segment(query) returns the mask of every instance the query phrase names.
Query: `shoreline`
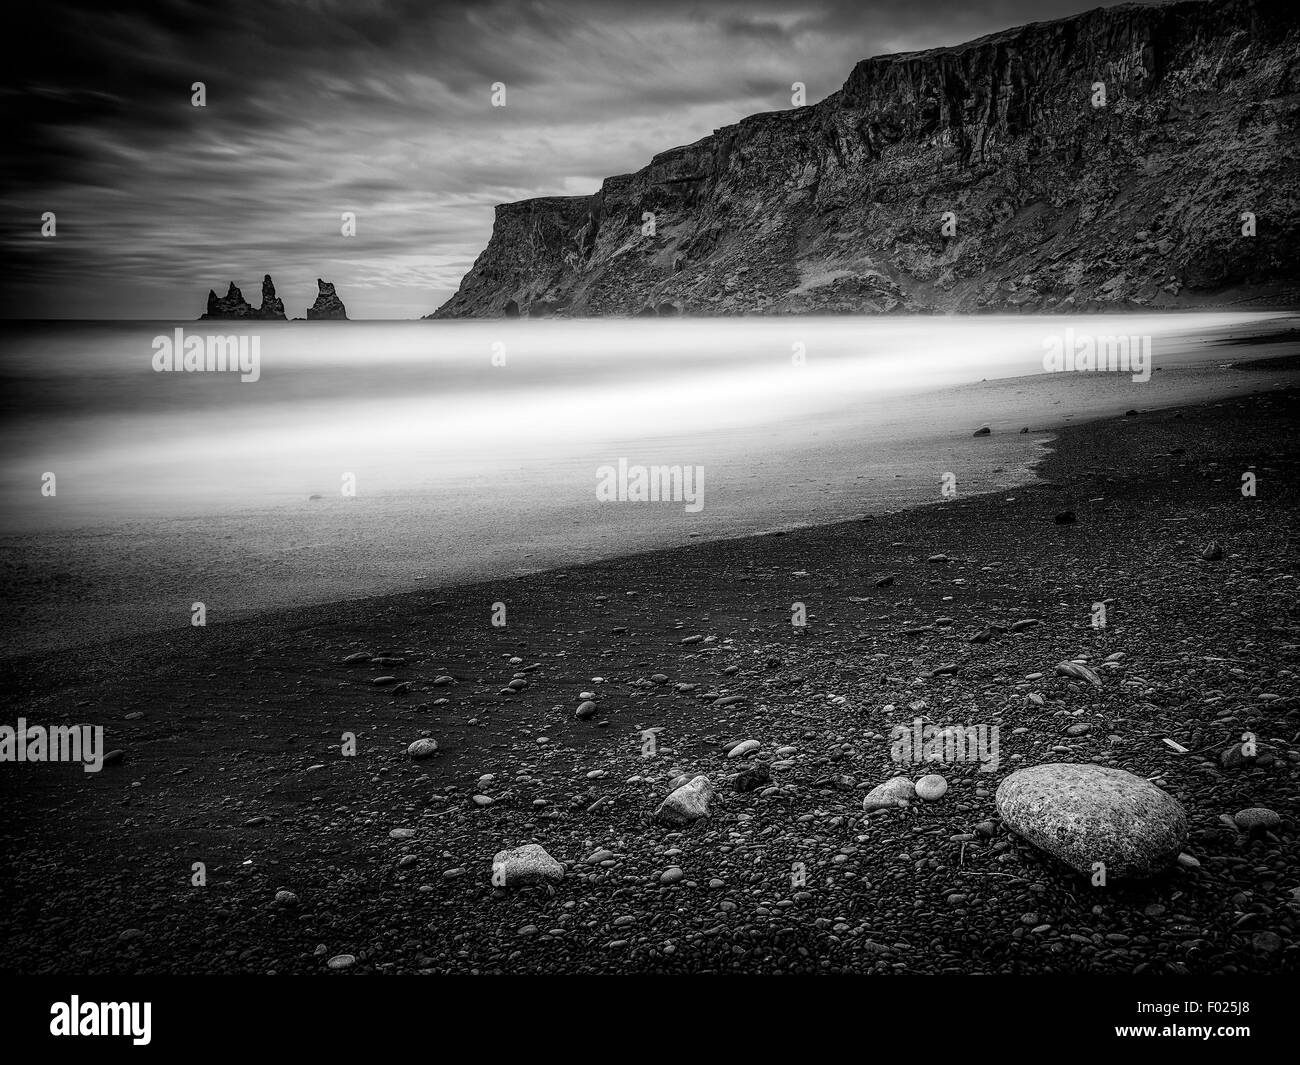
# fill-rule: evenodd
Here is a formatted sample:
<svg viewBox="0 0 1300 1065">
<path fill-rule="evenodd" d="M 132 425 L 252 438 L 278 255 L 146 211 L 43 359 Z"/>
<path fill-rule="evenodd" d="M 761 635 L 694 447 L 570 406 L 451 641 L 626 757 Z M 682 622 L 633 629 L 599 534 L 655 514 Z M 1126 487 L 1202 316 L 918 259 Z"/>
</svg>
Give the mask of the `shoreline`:
<svg viewBox="0 0 1300 1065">
<path fill-rule="evenodd" d="M 367 972 L 1283 972 L 1297 969 L 1294 821 L 1298 789 L 1295 576 L 1287 531 L 1297 517 L 1295 389 L 1061 428 L 1036 484 L 858 520 L 666 549 L 502 580 L 302 608 L 226 625 L 124 640 L 84 655 L 50 654 L 4 662 L 6 718 L 46 724 L 93 719 L 123 759 L 92 775 L 68 765 L 5 766 L 0 776 L 7 934 L 0 955 L 13 972 L 324 972 L 326 958 L 346 952 Z M 1098 890 L 997 823 L 992 788 L 1015 767 L 1049 761 L 1099 761 L 1153 778 L 1188 808 L 1195 868 Z M 1001 727 L 1000 771 L 944 765 L 951 791 L 942 801 L 863 819 L 863 792 L 893 775 L 886 733 L 913 718 Z M 492 855 L 534 841 L 567 867 L 553 893 L 493 889 Z M 677 770 L 707 773 L 718 792 L 712 817 L 676 831 L 648 820 Z M 771 787 L 739 795 L 722 742 L 753 737 L 773 767 Z M 1269 768 L 1220 767 L 1216 755 L 1249 726 L 1277 757 Z M 1096 661 L 1123 651 L 1100 691 L 1053 674 L 1053 663 L 1084 654 Z M 1219 816 L 1259 804 L 1283 813 L 1276 837 L 1226 831 Z M 437 756 L 415 763 L 405 748 L 424 735 L 438 740 Z M 404 659 L 388 667 L 341 664 L 356 651 Z M 1240 497 L 1238 469 L 1259 469 L 1260 498 Z M 1110 600 L 1111 624 L 1101 632 L 1089 625 L 1090 604 Z M 385 668 L 412 688 L 403 695 L 371 682 Z M 586 690 L 598 695 L 592 720 L 573 717 Z M 1199 558 L 1208 539 L 1224 542 L 1222 563 Z M 642 758 L 644 730 L 658 728 L 656 757 Z M 988 624 L 1008 630 L 979 645 L 968 637 Z M 490 625 L 493 603 L 506 603 L 507 627 Z M 791 626 L 794 603 L 806 605 L 807 626 Z M 340 755 L 344 732 L 356 737 L 356 756 Z M 190 885 L 194 862 L 206 869 L 205 888 Z"/>
<path fill-rule="evenodd" d="M 571 565 L 548 565 L 495 580 L 473 579 L 359 596 L 256 610 L 205 627 L 208 632 L 226 631 L 251 625 L 270 625 L 280 621 L 291 624 L 299 613 L 355 608 L 370 604 L 379 610 L 410 597 L 459 593 L 463 595 L 509 581 L 536 579 L 592 566 L 631 565 L 676 552 L 690 552 L 706 545 L 739 547 L 765 537 L 825 531 L 879 518 L 895 517 L 932 507 L 952 506 L 952 501 L 939 498 L 913 502 L 835 521 L 775 526 L 735 535 L 647 549 L 576 562 Z M 1033 441 L 1040 453 L 1019 467 L 1034 480 L 962 494 L 962 502 L 984 500 L 1011 491 L 1050 487 L 1055 481 L 1043 471 L 1057 454 L 1060 437 L 1069 431 L 1096 432 L 1103 424 L 1115 421 L 1116 416 L 1102 416 L 1075 423 L 1066 419 L 1041 427 L 1028 426 L 1028 434 L 1046 438 Z M 1250 373 L 1253 363 L 1260 369 L 1300 370 L 1300 355 L 1286 355 L 1232 364 L 1231 369 Z M 174 626 L 133 632 L 125 638 L 139 640 L 187 633 L 186 627 Z M 26 659 L 40 659 L 45 652 L 38 651 L 0 656 L 0 668 L 17 665 Z M 1186 405 L 1176 403 L 1140 409 L 1146 416 L 1174 411 Z M 97 641 L 60 647 L 59 655 L 88 652 Z M 179 520 L 203 520 L 207 515 L 194 513 Z M 88 527 L 92 532 L 114 528 L 107 524 Z M 1221 405 L 1228 397 L 1193 406 Z M 1006 379 L 1005 383 L 1036 380 L 1032 377 Z"/>
</svg>

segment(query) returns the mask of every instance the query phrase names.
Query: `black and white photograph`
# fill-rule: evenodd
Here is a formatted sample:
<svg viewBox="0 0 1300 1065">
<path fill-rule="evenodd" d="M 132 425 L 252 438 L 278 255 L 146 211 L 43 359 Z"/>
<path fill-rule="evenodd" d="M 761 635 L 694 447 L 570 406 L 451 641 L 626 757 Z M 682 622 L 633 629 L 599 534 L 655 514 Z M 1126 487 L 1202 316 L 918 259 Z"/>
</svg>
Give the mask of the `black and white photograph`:
<svg viewBox="0 0 1300 1065">
<path fill-rule="evenodd" d="M 425 1011 L 431 976 L 825 976 L 885 1014 L 937 999 L 1002 1012 L 1012 1003 L 1081 1050 L 1251 1047 L 1294 1026 L 1279 1003 L 1300 968 L 1300 420 L 1300 9 L 1290 0 L 912 0 L 47 0 L 6 14 L 0 197 L 0 970 L 14 985 L 5 1026 L 46 1049 L 192 1048 L 200 1020 L 220 1047 L 233 1011 L 316 1010 L 305 1038 L 327 1040 L 333 1011 Z"/>
</svg>

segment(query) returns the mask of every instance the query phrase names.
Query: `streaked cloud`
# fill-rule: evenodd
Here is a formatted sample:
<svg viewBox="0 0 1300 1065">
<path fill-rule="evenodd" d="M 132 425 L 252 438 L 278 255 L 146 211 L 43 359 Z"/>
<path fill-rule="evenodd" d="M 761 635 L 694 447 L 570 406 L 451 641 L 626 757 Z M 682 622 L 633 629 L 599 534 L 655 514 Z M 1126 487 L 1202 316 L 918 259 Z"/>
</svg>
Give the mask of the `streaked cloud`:
<svg viewBox="0 0 1300 1065">
<path fill-rule="evenodd" d="M 855 62 L 872 55 L 952 44 L 1020 23 L 1066 15 L 1085 6 L 1080 0 L 999 0 L 974 6 L 947 0 L 918 0 L 908 5 L 756 0 L 730 3 L 509 0 L 436 5 L 412 0 L 268 0 L 214 4 L 201 0 L 131 0 L 113 5 L 50 0 L 11 30 L 18 45 L 0 99 L 10 149 L 0 163 L 0 246 L 5 261 L 4 313 L 10 316 L 197 317 L 210 287 L 222 292 L 232 278 L 255 304 L 262 274 L 270 272 L 291 316 L 305 314 L 319 276 L 332 280 L 354 317 L 417 317 L 447 299 L 489 237 L 495 204 L 510 199 L 594 192 L 604 176 L 640 169 L 655 152 L 693 141 L 750 113 L 787 107 L 791 81 L 806 82 L 810 103 L 838 89 Z M 57 213 L 58 238 L 38 235 L 43 211 Z M 506 82 L 508 107 L 490 107 L 490 85 Z M 357 237 L 340 235 L 342 211 L 357 212 Z M 205 82 L 208 107 L 190 106 L 190 85 Z"/>
</svg>

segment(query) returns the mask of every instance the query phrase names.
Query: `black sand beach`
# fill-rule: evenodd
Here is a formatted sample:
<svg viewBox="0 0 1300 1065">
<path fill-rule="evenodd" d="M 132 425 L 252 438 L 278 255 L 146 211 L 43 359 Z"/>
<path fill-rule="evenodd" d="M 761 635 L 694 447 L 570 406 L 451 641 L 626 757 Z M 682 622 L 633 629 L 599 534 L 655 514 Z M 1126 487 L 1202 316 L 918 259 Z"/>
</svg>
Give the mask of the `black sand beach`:
<svg viewBox="0 0 1300 1065">
<path fill-rule="evenodd" d="M 351 972 L 533 972 L 1284 973 L 1299 968 L 1300 862 L 1295 829 L 1300 693 L 1297 683 L 1296 390 L 1061 428 L 1038 485 L 824 527 L 681 548 L 506 581 L 335 604 L 11 660 L 3 666 L 4 721 L 101 724 L 121 759 L 95 774 L 70 764 L 10 766 L 0 777 L 0 964 L 13 973 L 326 973 L 329 958 L 352 955 Z M 1005 830 L 993 807 L 996 784 L 1015 768 L 1055 761 L 1109 764 L 1155 780 L 1189 810 L 1189 861 L 1154 879 L 1097 886 Z M 889 759 L 889 729 L 914 719 L 1000 726 L 1000 768 L 942 765 L 951 789 L 941 800 L 863 817 L 862 794 L 900 771 Z M 504 892 L 491 884 L 494 853 L 536 842 L 567 867 L 557 885 Z M 717 791 L 712 816 L 677 830 L 650 820 L 677 773 L 707 773 Z M 744 763 L 723 756 L 723 743 L 754 738 L 773 781 L 741 795 L 727 781 Z M 1248 837 L 1222 818 L 1256 805 L 1280 812 L 1282 826 Z M 1056 662 L 1087 656 L 1103 687 L 1054 674 Z M 1220 764 L 1247 729 L 1259 736 L 1256 764 Z M 424 735 L 438 740 L 436 756 L 413 762 L 406 747 Z M 595 718 L 575 720 L 582 691 L 597 694 Z M 358 651 L 401 663 L 343 665 Z M 384 673 L 411 684 L 404 693 L 371 682 Z M 1258 473 L 1257 497 L 1240 493 L 1245 471 Z M 1093 603 L 1107 603 L 1107 627 L 1092 626 Z M 507 626 L 491 626 L 493 603 L 506 603 Z M 653 728 L 658 753 L 643 758 L 643 735 Z M 791 625 L 792 604 L 805 604 L 807 626 Z M 356 756 L 339 753 L 344 733 L 355 735 Z M 1222 543 L 1222 559 L 1201 558 L 1208 542 Z"/>
</svg>

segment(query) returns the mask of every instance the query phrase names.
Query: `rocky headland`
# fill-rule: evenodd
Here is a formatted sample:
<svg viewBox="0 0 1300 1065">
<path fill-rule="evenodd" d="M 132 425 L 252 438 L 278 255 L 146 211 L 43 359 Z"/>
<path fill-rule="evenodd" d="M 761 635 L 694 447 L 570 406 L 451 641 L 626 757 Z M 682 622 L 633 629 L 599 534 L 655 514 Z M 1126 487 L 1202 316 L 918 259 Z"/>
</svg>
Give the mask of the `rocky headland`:
<svg viewBox="0 0 1300 1065">
<path fill-rule="evenodd" d="M 1160 5 L 1123 5 L 999 32 L 963 45 L 866 59 L 855 67 L 841 89 L 812 105 L 752 116 L 689 145 L 662 152 L 638 172 L 607 178 L 594 195 L 540 198 L 498 205 L 491 239 L 453 296 L 430 318 L 569 315 L 1080 311 L 1300 302 L 1300 202 L 1294 193 L 1300 154 L 1300 12 L 1289 0 L 1180 0 Z"/>
</svg>

